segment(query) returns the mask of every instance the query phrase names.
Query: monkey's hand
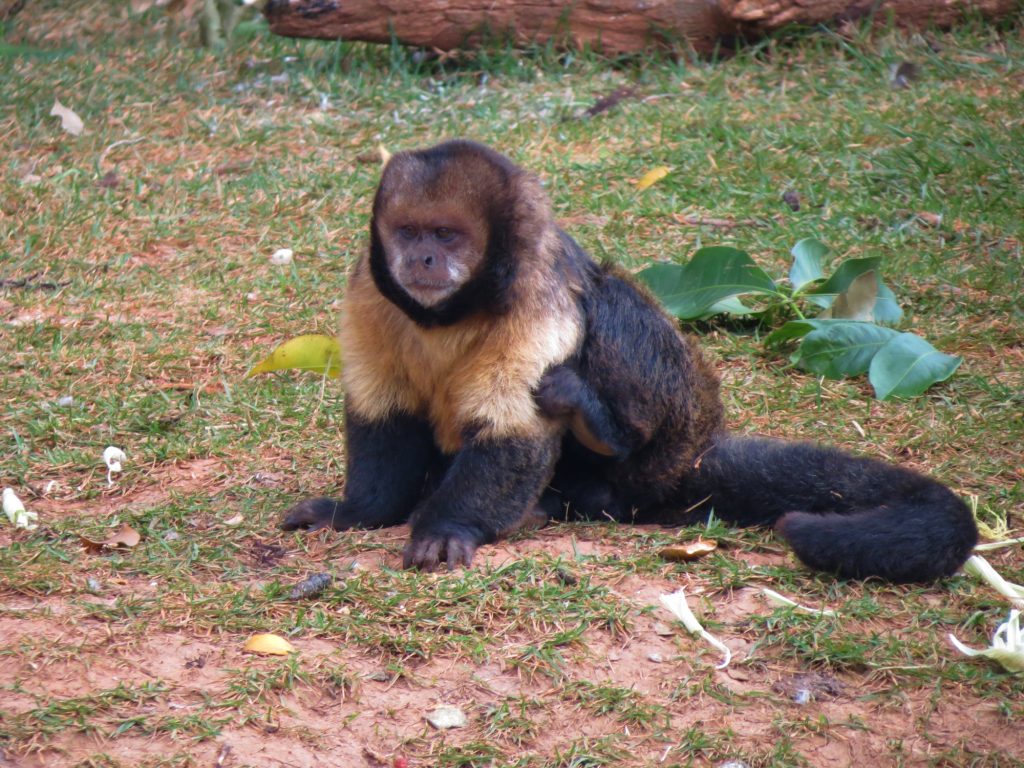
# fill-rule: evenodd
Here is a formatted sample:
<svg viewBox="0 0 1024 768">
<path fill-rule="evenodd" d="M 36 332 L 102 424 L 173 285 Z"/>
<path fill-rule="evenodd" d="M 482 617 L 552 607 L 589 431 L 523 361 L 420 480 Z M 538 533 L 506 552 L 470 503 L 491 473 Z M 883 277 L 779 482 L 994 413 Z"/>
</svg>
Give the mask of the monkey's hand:
<svg viewBox="0 0 1024 768">
<path fill-rule="evenodd" d="M 285 531 L 298 530 L 314 531 L 329 527 L 338 530 L 345 530 L 359 524 L 344 512 L 345 506 L 341 501 L 327 497 L 317 497 L 303 500 L 289 509 L 280 523 L 280 528 Z"/>
<path fill-rule="evenodd" d="M 584 447 L 598 454 L 624 460 L 631 452 L 611 413 L 592 388 L 569 365 L 556 365 L 545 373 L 534 391 L 534 399 L 542 414 L 551 419 L 560 420 L 567 424 L 571 432 Z"/>
<path fill-rule="evenodd" d="M 408 568 L 415 568 L 426 571 L 435 570 L 444 562 L 449 570 L 453 570 L 459 566 L 469 566 L 480 543 L 483 543 L 481 534 L 462 527 L 443 526 L 451 530 L 435 533 L 430 532 L 417 534 L 408 542 L 403 553 L 403 567 Z"/>
<path fill-rule="evenodd" d="M 540 380 L 534 392 L 534 398 L 541 412 L 548 418 L 555 419 L 566 417 L 582 407 L 585 396 L 585 385 L 576 372 L 566 365 L 558 365 L 549 369 Z"/>
</svg>

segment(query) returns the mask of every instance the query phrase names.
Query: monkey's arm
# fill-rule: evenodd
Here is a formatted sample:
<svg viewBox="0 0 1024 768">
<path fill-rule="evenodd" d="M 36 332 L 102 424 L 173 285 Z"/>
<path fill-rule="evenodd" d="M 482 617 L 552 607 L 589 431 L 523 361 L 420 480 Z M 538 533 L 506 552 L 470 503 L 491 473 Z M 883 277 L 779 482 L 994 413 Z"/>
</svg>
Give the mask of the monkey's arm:
<svg viewBox="0 0 1024 768">
<path fill-rule="evenodd" d="M 324 497 L 306 499 L 290 509 L 280 524 L 283 530 L 333 528 L 340 530 L 351 528 L 374 528 L 398 524 L 407 519 L 422 492 L 427 470 L 437 453 L 429 426 L 422 420 L 406 414 L 396 414 L 378 422 L 363 420 L 346 408 L 347 479 L 343 500 Z"/>
<path fill-rule="evenodd" d="M 412 536 L 404 552 L 404 566 L 431 570 L 445 561 L 449 568 L 469 564 L 478 546 L 494 541 L 501 533 L 515 527 L 532 508 L 550 477 L 559 452 L 560 437 L 556 434 L 535 437 L 489 438 L 470 438 L 455 456 L 447 472 L 434 492 L 417 507 L 411 518 Z"/>
<path fill-rule="evenodd" d="M 555 365 L 547 371 L 536 388 L 534 398 L 541 412 L 548 418 L 565 420 L 574 436 L 584 446 L 595 453 L 624 460 L 645 438 L 640 434 L 632 435 L 619 427 L 607 406 L 593 389 L 568 365 Z"/>
</svg>

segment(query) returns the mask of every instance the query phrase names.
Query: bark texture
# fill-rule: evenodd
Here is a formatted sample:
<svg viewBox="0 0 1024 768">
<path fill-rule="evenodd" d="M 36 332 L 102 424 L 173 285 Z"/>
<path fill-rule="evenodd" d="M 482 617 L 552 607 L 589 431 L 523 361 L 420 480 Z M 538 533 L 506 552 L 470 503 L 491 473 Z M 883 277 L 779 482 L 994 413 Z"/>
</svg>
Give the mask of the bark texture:
<svg viewBox="0 0 1024 768">
<path fill-rule="evenodd" d="M 879 20 L 894 19 L 898 25 L 912 28 L 952 26 L 969 13 L 992 19 L 1021 12 L 1022 0 L 527 0 L 523 3 L 516 0 L 268 0 L 263 10 L 273 32 L 285 36 L 368 41 L 386 43 L 394 39 L 403 44 L 448 50 L 473 47 L 487 39 L 510 40 L 517 46 L 552 43 L 569 48 L 588 46 L 612 54 L 690 46 L 703 53 L 741 33 L 754 37 L 790 24 L 817 24 L 859 19 L 872 14 Z"/>
</svg>

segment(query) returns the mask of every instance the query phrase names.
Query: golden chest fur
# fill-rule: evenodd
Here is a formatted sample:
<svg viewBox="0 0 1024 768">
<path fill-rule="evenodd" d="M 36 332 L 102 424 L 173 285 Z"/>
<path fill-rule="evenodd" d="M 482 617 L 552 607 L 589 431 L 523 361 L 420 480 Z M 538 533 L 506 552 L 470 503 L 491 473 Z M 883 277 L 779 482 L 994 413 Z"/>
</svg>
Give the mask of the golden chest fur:
<svg viewBox="0 0 1024 768">
<path fill-rule="evenodd" d="M 540 279 L 521 281 L 525 292 L 510 314 L 468 318 L 449 327 L 421 328 L 377 291 L 364 258 L 352 273 L 342 312 L 340 337 L 345 361 L 344 382 L 350 410 L 368 421 L 380 421 L 395 411 L 420 415 L 431 423 L 439 448 L 451 454 L 460 448 L 467 428 L 485 439 L 548 434 L 560 428 L 540 416 L 531 394 L 546 369 L 569 358 L 581 342 L 583 323 L 573 297 Z"/>
</svg>

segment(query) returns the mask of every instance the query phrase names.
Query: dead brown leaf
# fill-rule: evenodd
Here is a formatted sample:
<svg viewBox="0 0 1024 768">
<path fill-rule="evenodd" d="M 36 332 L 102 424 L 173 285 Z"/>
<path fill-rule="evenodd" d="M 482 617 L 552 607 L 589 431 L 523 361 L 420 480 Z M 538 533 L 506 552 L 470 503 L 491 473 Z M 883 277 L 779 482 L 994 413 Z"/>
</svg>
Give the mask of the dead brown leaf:
<svg viewBox="0 0 1024 768">
<path fill-rule="evenodd" d="M 133 528 L 129 524 L 125 523 L 116 531 L 103 541 L 95 541 L 79 534 L 79 538 L 87 552 L 93 554 L 98 554 L 108 550 L 122 548 L 133 548 L 141 542 L 141 535 Z"/>
<path fill-rule="evenodd" d="M 666 560 L 675 561 L 690 561 L 698 559 L 716 550 L 718 546 L 716 541 L 710 540 L 697 539 L 697 540 L 682 544 L 666 546 L 659 551 L 659 556 Z"/>
</svg>

